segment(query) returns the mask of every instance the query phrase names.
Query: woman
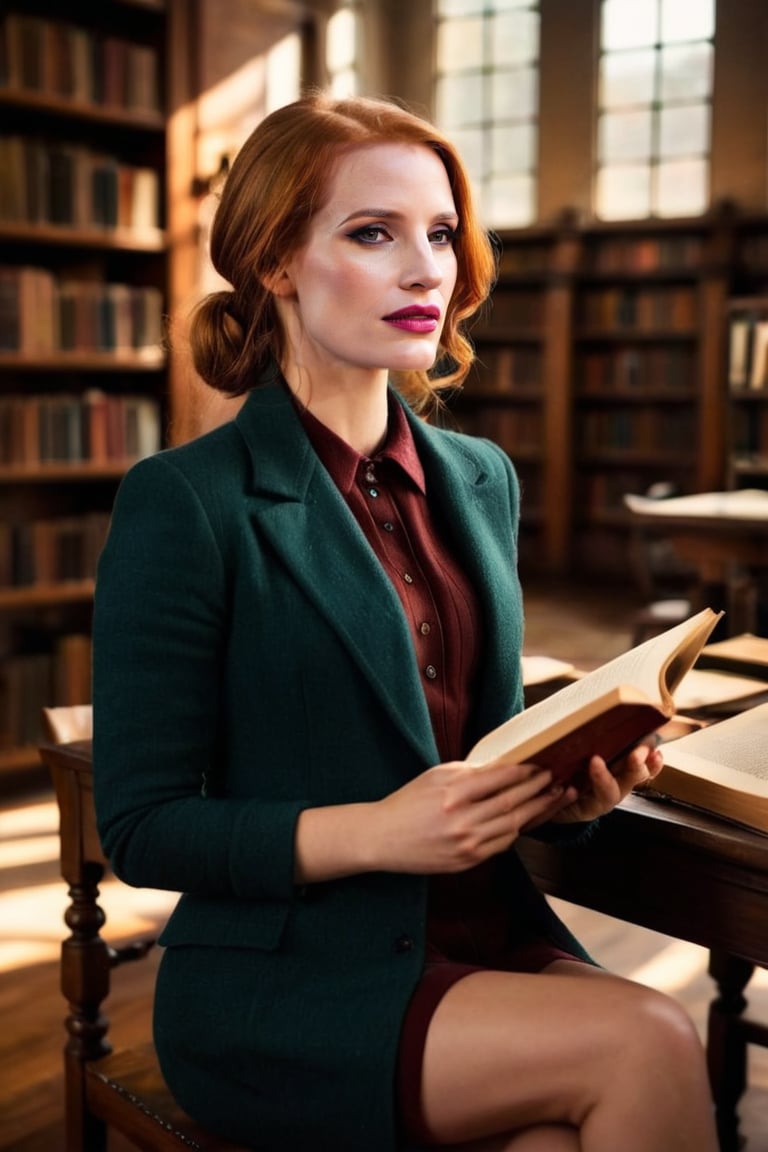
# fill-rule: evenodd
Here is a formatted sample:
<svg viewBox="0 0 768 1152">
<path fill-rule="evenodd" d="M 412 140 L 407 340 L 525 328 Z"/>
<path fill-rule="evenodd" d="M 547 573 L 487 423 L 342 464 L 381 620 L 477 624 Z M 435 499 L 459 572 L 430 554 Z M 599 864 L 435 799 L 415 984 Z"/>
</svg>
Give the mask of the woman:
<svg viewBox="0 0 768 1152">
<path fill-rule="evenodd" d="M 163 935 L 154 1032 L 164 1074 L 182 1106 L 209 1127 L 252 1148 L 384 1152 L 412 1143 L 480 1151 L 710 1152 L 716 1148 L 702 1050 L 691 1023 L 672 1000 L 598 970 L 539 895 L 513 850 L 523 829 L 574 836 L 662 767 L 660 752 L 638 747 L 613 775 L 594 757 L 586 790 L 553 788 L 549 773 L 505 758 L 471 769 L 461 759 L 479 736 L 521 707 L 522 608 L 515 563 L 519 495 L 513 467 L 497 446 L 427 425 L 436 390 L 427 373 L 438 363 L 440 384 L 462 381 L 472 357 L 461 327 L 488 295 L 495 270 L 490 246 L 473 212 L 467 177 L 454 149 L 430 124 L 387 102 L 310 96 L 270 115 L 244 144 L 227 179 L 212 230 L 212 262 L 232 288 L 202 300 L 190 330 L 196 368 L 213 389 L 247 397 L 235 421 L 134 467 L 123 480 L 98 574 L 94 628 L 95 786 L 101 834 L 116 872 L 129 882 L 183 892 Z"/>
</svg>

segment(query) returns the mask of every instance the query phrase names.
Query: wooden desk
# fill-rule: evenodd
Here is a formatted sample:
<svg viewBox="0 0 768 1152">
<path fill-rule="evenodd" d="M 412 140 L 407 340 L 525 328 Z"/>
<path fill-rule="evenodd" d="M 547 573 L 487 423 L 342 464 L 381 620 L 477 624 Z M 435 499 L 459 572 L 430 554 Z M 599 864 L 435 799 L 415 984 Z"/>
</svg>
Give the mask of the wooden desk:
<svg viewBox="0 0 768 1152">
<path fill-rule="evenodd" d="M 601 822 L 593 836 L 585 844 L 553 846 L 523 837 L 519 850 L 534 878 L 545 893 L 710 949 L 710 972 L 718 988 L 708 1018 L 707 1054 L 723 1152 L 736 1152 L 739 1146 L 737 1104 L 746 1086 L 747 1043 L 768 1044 L 768 1027 L 746 1017 L 744 991 L 756 965 L 768 968 L 768 839 L 667 803 L 633 795 Z M 75 966 L 66 962 L 68 951 L 91 952 L 97 969 L 104 961 L 95 941 L 102 923 L 89 901 L 101 877 L 104 860 L 96 832 L 92 787 L 91 741 L 81 741 L 42 749 L 67 821 L 68 837 L 62 838 L 62 873 L 71 887 L 72 904 L 66 918 L 73 934 L 64 946 L 63 990 L 72 1006 L 82 997 Z M 75 1011 L 68 1023 L 71 1038 L 66 1051 L 70 1090 L 82 1072 L 77 1063 L 86 1047 L 89 1059 L 101 1053 L 105 1023 L 96 1002 L 80 1018 Z M 104 995 L 109 977 L 103 973 Z"/>
<path fill-rule="evenodd" d="M 768 968 L 768 838 L 736 828 L 673 804 L 633 795 L 602 821 L 592 839 L 583 845 L 553 846 L 525 838 L 519 850 L 536 882 L 550 895 L 707 948 L 710 952 L 709 970 L 718 988 L 708 1016 L 707 1055 L 723 1152 L 736 1152 L 739 1146 L 737 1104 L 746 1086 L 746 1060 L 748 1043 L 768 1044 L 768 1027 L 746 1017 L 744 991 L 756 965 Z"/>
<path fill-rule="evenodd" d="M 667 539 L 680 560 L 693 566 L 698 575 L 697 608 L 709 605 L 716 609 L 725 609 L 724 630 L 729 635 L 757 631 L 756 620 L 758 589 L 768 567 L 768 517 L 720 516 L 630 510 L 630 521 L 641 548 L 644 539 Z"/>
</svg>

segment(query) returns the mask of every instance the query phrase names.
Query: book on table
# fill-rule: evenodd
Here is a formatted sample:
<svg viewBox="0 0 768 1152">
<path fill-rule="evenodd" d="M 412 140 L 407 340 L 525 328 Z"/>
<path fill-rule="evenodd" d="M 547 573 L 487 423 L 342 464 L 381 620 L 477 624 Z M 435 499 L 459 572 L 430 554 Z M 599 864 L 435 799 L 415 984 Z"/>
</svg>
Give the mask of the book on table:
<svg viewBox="0 0 768 1152">
<path fill-rule="evenodd" d="M 768 702 L 664 743 L 663 748 L 665 764 L 658 776 L 640 791 L 644 794 L 679 802 L 764 834 L 768 831 Z"/>
<path fill-rule="evenodd" d="M 722 614 L 706 608 L 685 621 L 644 642 L 578 678 L 501 724 L 476 743 L 466 758 L 468 763 L 481 764 L 507 753 L 520 762 L 533 762 L 551 770 L 555 782 L 577 782 L 593 755 L 601 755 L 609 764 L 621 758 L 630 748 L 659 730 L 676 712 L 674 693 L 686 673 L 690 670 Z"/>
</svg>

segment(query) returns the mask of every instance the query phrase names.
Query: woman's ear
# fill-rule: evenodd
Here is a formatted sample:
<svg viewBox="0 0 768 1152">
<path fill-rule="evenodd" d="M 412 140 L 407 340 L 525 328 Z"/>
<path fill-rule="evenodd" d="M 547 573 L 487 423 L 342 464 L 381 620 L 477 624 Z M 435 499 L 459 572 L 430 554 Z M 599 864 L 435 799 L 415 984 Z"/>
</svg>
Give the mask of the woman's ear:
<svg viewBox="0 0 768 1152">
<path fill-rule="evenodd" d="M 294 294 L 294 286 L 292 277 L 288 268 L 283 266 L 262 277 L 262 283 L 265 288 L 274 295 L 278 297 L 286 298 Z"/>
</svg>

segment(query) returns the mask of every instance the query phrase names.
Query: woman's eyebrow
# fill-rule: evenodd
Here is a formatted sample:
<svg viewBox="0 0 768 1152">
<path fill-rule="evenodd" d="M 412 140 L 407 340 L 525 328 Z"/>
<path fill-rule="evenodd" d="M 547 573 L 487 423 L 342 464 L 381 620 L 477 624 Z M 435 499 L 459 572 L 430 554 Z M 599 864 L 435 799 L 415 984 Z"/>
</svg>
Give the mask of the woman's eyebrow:
<svg viewBox="0 0 768 1152">
<path fill-rule="evenodd" d="M 368 219 L 372 218 L 385 219 L 401 219 L 405 214 L 396 210 L 372 207 L 355 210 L 341 220 L 341 224 L 345 225 L 357 219 Z M 447 209 L 433 216 L 433 221 L 458 221 L 458 215 L 454 209 Z"/>
</svg>

